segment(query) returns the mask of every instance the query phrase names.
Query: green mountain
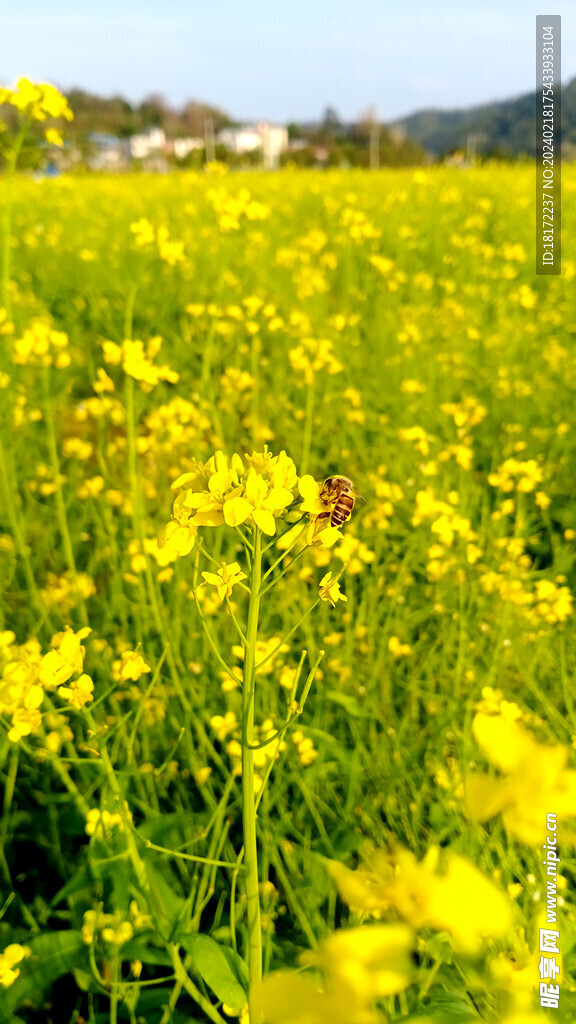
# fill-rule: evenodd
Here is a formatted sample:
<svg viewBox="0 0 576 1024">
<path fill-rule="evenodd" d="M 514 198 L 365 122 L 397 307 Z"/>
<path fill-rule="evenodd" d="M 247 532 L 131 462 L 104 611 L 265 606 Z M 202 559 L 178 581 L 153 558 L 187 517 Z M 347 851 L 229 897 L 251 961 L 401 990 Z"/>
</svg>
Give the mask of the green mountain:
<svg viewBox="0 0 576 1024">
<path fill-rule="evenodd" d="M 444 110 L 434 109 L 424 110 L 397 121 L 389 127 L 417 143 L 436 156 L 440 156 L 473 146 L 477 153 L 484 155 L 517 156 L 521 154 L 534 155 L 536 150 L 535 119 L 536 93 L 532 92 L 514 99 L 490 103 L 462 110 Z M 576 77 L 562 90 L 562 141 L 564 158 L 576 158 Z"/>
</svg>

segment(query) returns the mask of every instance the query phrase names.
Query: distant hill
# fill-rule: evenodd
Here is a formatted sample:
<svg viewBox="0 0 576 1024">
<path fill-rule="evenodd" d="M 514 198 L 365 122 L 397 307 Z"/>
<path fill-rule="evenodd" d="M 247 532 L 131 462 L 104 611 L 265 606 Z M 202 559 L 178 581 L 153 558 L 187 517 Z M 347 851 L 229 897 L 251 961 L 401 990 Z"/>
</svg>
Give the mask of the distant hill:
<svg viewBox="0 0 576 1024">
<path fill-rule="evenodd" d="M 466 150 L 470 135 L 476 137 L 473 141 L 477 153 L 485 155 L 503 155 L 516 156 L 523 153 L 533 155 L 536 147 L 535 128 L 535 108 L 536 94 L 532 92 L 514 99 L 490 103 L 466 109 L 447 110 L 431 109 L 421 111 L 393 123 L 390 127 L 402 133 L 437 157 L 458 150 Z M 576 159 L 576 77 L 562 91 L 562 136 L 564 158 Z"/>
</svg>

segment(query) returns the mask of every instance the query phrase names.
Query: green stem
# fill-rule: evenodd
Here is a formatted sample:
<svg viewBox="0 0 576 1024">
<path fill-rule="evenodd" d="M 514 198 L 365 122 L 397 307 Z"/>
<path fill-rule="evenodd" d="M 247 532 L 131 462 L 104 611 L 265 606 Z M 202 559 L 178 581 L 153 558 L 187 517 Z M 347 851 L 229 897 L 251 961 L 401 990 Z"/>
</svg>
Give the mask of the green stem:
<svg viewBox="0 0 576 1024">
<path fill-rule="evenodd" d="M 134 536 L 138 540 L 139 548 L 145 564 L 145 578 L 156 631 L 161 638 L 166 649 L 167 661 L 176 690 L 186 709 L 190 709 L 190 703 L 182 688 L 170 637 L 164 620 L 163 611 L 151 569 L 150 558 L 146 548 L 145 515 L 140 476 L 140 469 L 137 446 L 137 423 L 134 378 L 127 374 L 125 384 L 126 424 L 128 448 L 128 470 L 132 501 L 132 515 Z"/>
<path fill-rule="evenodd" d="M 300 467 L 301 476 L 307 473 L 311 447 L 315 393 L 315 389 L 314 376 L 307 386 L 306 405 L 302 455 Z"/>
<path fill-rule="evenodd" d="M 262 935 L 261 930 L 254 780 L 254 721 L 255 667 L 261 580 L 261 534 L 259 528 L 254 529 L 254 551 L 250 584 L 251 588 L 248 614 L 242 695 L 242 789 L 243 831 L 245 858 L 245 876 L 249 941 L 248 960 L 250 985 L 249 1000 L 249 1024 L 261 1024 L 261 1016 L 256 1006 L 262 977 Z"/>
<path fill-rule="evenodd" d="M 66 563 L 72 579 L 72 585 L 76 586 L 77 572 L 74 553 L 68 523 L 66 507 L 62 487 L 62 478 L 50 386 L 50 369 L 46 367 L 43 378 L 47 433 L 50 464 L 56 489 L 55 494 L 56 508 L 59 527 L 61 535 Z M 84 600 L 81 596 L 78 602 L 82 624 L 86 625 L 88 621 Z"/>
<path fill-rule="evenodd" d="M 118 961 L 118 956 L 114 957 L 112 972 L 112 980 L 110 998 L 110 1024 L 117 1024 L 118 993 L 118 982 L 119 978 Z"/>
<path fill-rule="evenodd" d="M 124 318 L 124 336 L 125 340 L 132 340 L 133 332 L 133 322 L 135 302 L 138 286 L 136 283 L 132 283 L 130 287 L 126 298 Z"/>
<path fill-rule="evenodd" d="M 16 505 L 17 499 L 9 479 L 2 440 L 0 438 L 0 492 L 2 496 L 4 508 L 8 517 L 17 554 L 20 559 L 31 601 L 42 618 L 46 622 L 51 633 L 54 631 L 36 583 L 30 557 L 29 549 L 20 525 L 21 515 Z"/>
<path fill-rule="evenodd" d="M 260 339 L 258 334 L 252 335 L 251 350 L 251 368 L 253 383 L 251 401 L 251 428 L 252 438 L 255 444 L 259 444 L 260 432 L 260 374 L 261 344 Z"/>
<path fill-rule="evenodd" d="M 5 189 L 4 214 L 2 228 L 2 245 L 0 279 L 1 284 L 0 291 L 2 303 L 6 311 L 8 321 L 12 321 L 12 307 L 10 291 L 11 265 L 12 218 L 13 208 L 13 184 L 19 155 L 27 130 L 27 125 L 23 124 L 16 137 L 10 154 L 7 161 L 5 173 Z"/>
</svg>

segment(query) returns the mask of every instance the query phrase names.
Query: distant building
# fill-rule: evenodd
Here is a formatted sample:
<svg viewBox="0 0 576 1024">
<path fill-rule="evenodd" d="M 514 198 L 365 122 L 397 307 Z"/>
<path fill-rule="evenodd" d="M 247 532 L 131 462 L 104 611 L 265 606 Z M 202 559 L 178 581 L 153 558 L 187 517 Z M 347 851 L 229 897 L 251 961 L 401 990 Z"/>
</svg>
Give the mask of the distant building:
<svg viewBox="0 0 576 1024">
<path fill-rule="evenodd" d="M 101 132 L 93 132 L 88 134 L 86 138 L 89 146 L 89 152 L 86 161 L 91 170 L 113 171 L 122 169 L 126 164 L 127 153 L 125 144 L 114 135 Z"/>
<path fill-rule="evenodd" d="M 167 144 L 167 148 L 170 147 L 176 159 L 184 159 L 191 151 L 203 149 L 205 144 L 204 139 L 197 137 L 185 137 L 177 138 Z"/>
<path fill-rule="evenodd" d="M 285 127 L 268 124 L 267 122 L 261 122 L 255 125 L 244 125 L 234 128 L 226 128 L 221 130 L 218 135 L 217 141 L 231 151 L 237 154 L 252 152 L 261 148 L 263 157 L 263 164 L 268 169 L 272 169 L 278 166 L 280 155 L 288 149 L 288 132 Z"/>
<path fill-rule="evenodd" d="M 152 156 L 157 156 L 159 153 L 164 154 L 166 147 L 166 137 L 163 129 L 155 127 L 150 127 L 143 132 L 132 136 L 129 138 L 129 150 L 131 159 L 146 160 Z"/>
</svg>

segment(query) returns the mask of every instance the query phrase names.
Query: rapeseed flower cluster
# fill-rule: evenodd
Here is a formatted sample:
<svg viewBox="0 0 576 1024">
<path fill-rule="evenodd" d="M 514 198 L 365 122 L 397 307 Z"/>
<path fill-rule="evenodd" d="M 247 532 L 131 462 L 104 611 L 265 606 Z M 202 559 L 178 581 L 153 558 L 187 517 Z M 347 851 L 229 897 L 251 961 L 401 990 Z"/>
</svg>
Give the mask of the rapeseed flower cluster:
<svg viewBox="0 0 576 1024">
<path fill-rule="evenodd" d="M 369 856 L 365 864 L 353 872 L 339 862 L 329 862 L 329 870 L 343 899 L 354 910 L 379 918 L 395 912 L 416 931 L 425 928 L 449 932 L 455 949 L 470 953 L 477 952 L 485 939 L 505 936 L 512 927 L 512 908 L 507 897 L 472 864 L 458 854 L 432 847 L 419 863 L 410 851 L 400 848 L 391 854 L 376 850 Z"/>
<path fill-rule="evenodd" d="M 141 250 L 155 249 L 160 259 L 172 267 L 185 260 L 184 249 L 184 242 L 171 240 L 169 230 L 166 226 L 155 227 L 144 217 L 130 225 L 130 230 L 133 234 L 136 247 Z"/>
<path fill-rule="evenodd" d="M 543 823 L 552 808 L 560 822 L 576 817 L 576 771 L 567 768 L 569 749 L 560 745 L 552 747 L 541 744 L 517 721 L 517 717 L 500 706 L 496 715 L 479 710 L 473 721 L 474 737 L 489 763 L 501 773 L 500 778 L 477 772 L 470 773 L 465 781 L 466 805 L 469 815 L 482 823 L 499 814 L 507 831 L 515 838 L 533 847 L 541 843 Z M 563 843 L 576 843 L 576 830 L 564 827 L 561 834 Z"/>
<path fill-rule="evenodd" d="M 231 195 L 224 189 L 210 189 L 207 193 L 207 197 L 218 217 L 218 225 L 220 230 L 225 233 L 231 231 L 239 230 L 243 219 L 250 221 L 261 221 L 269 218 L 270 210 L 266 205 L 253 199 L 248 189 L 242 187 L 236 196 Z"/>
<path fill-rule="evenodd" d="M 314 381 L 316 373 L 325 369 L 329 375 L 334 375 L 343 371 L 343 364 L 334 356 L 332 340 L 326 339 L 304 338 L 299 345 L 289 350 L 289 357 L 292 368 L 298 373 L 302 375 L 305 384 L 310 385 Z"/>
<path fill-rule="evenodd" d="M 41 320 L 34 320 L 30 326 L 23 332 L 22 336 L 15 339 L 13 346 L 12 358 L 14 363 L 20 365 L 47 366 L 53 365 L 58 369 L 65 369 L 70 365 L 71 359 L 68 347 L 69 343 L 67 334 L 61 331 L 55 330 L 48 322 Z"/>
<path fill-rule="evenodd" d="M 524 462 L 511 458 L 506 460 L 495 472 L 488 475 L 488 481 L 491 485 L 508 494 L 515 489 L 520 492 L 526 493 L 534 491 L 543 478 L 543 472 L 541 467 L 535 459 L 531 459 Z"/>
<path fill-rule="evenodd" d="M 37 732 L 42 722 L 41 706 L 46 693 L 55 693 L 77 710 L 93 699 L 93 680 L 82 671 L 85 649 L 81 642 L 91 631 L 88 626 L 75 633 L 69 628 L 54 635 L 51 642 L 52 650 L 43 656 L 40 645 L 36 639 L 18 647 L 14 643 L 14 633 L 3 633 L 4 640 L 1 653 L 3 665 L 0 680 L 0 713 L 10 718 L 11 724 L 7 737 L 15 744 L 22 738 Z"/>
<path fill-rule="evenodd" d="M 154 360 L 162 345 L 162 337 L 156 336 L 149 340 L 146 345 L 140 340 L 124 340 L 120 346 L 110 341 L 104 341 L 103 347 L 105 362 L 111 365 L 121 365 L 125 373 L 139 382 L 143 391 L 149 392 L 162 380 L 172 383 L 177 383 L 180 375 L 167 365 L 156 366 Z"/>
<path fill-rule="evenodd" d="M 414 973 L 412 957 L 415 950 L 414 932 L 406 925 L 388 924 L 337 930 L 325 940 L 318 951 L 303 954 L 300 959 L 303 964 L 321 971 L 324 981 L 321 986 L 302 974 L 287 971 L 269 975 L 264 980 L 261 999 L 265 1020 L 271 1024 L 378 1024 L 386 1019 L 372 1008 L 376 999 L 401 993 L 409 986 Z"/>
<path fill-rule="evenodd" d="M 152 928 L 152 918 L 140 910 L 136 900 L 131 900 L 128 913 L 119 909 L 114 914 L 104 913 L 100 910 L 89 910 L 84 913 L 81 932 L 84 942 L 88 945 L 92 945 L 99 938 L 107 945 L 118 948 L 124 945 L 133 938 L 135 932 L 142 932 Z"/>
<path fill-rule="evenodd" d="M 21 945 L 17 943 L 12 943 L 5 947 L 0 956 L 0 987 L 9 988 L 20 975 L 20 968 L 16 966 L 21 963 L 24 959 L 30 956 L 32 951 L 29 947 Z"/>
<path fill-rule="evenodd" d="M 306 536 L 306 544 L 321 543 L 330 546 L 342 536 L 339 529 L 329 526 L 329 516 L 332 506 L 322 499 L 320 484 L 308 475 L 298 478 L 295 464 L 283 451 L 275 457 L 266 449 L 242 457 L 236 453 L 230 458 L 218 451 L 205 464 L 194 459 L 190 470 L 180 475 L 171 486 L 179 492 L 173 504 L 173 519 L 163 530 L 161 543 L 182 556 L 192 551 L 199 528 L 205 527 L 254 525 L 268 536 L 275 536 L 279 519 L 294 522 L 307 512 L 311 521 Z M 226 580 L 218 571 L 219 583 L 205 575 L 205 580 L 221 587 Z M 293 507 L 298 500 L 298 493 L 304 500 L 298 508 Z M 226 577 L 235 570 L 225 569 Z"/>
<path fill-rule="evenodd" d="M 91 808 L 88 812 L 86 818 L 85 832 L 89 836 L 98 835 L 102 837 L 109 835 L 112 829 L 124 830 L 125 826 L 125 818 L 132 821 L 132 814 L 126 804 L 124 810 L 124 814 L 117 812 L 110 812 L 106 809 Z"/>
<path fill-rule="evenodd" d="M 66 99 L 55 86 L 47 83 L 34 83 L 25 78 L 19 78 L 14 89 L 6 87 L 0 88 L 0 106 L 7 104 L 16 110 L 21 121 L 43 122 L 50 118 L 58 119 L 63 118 L 68 121 L 73 120 L 73 114 Z M 62 145 L 62 138 L 59 131 L 54 128 L 50 128 L 45 131 L 45 138 L 52 145 Z"/>
</svg>

